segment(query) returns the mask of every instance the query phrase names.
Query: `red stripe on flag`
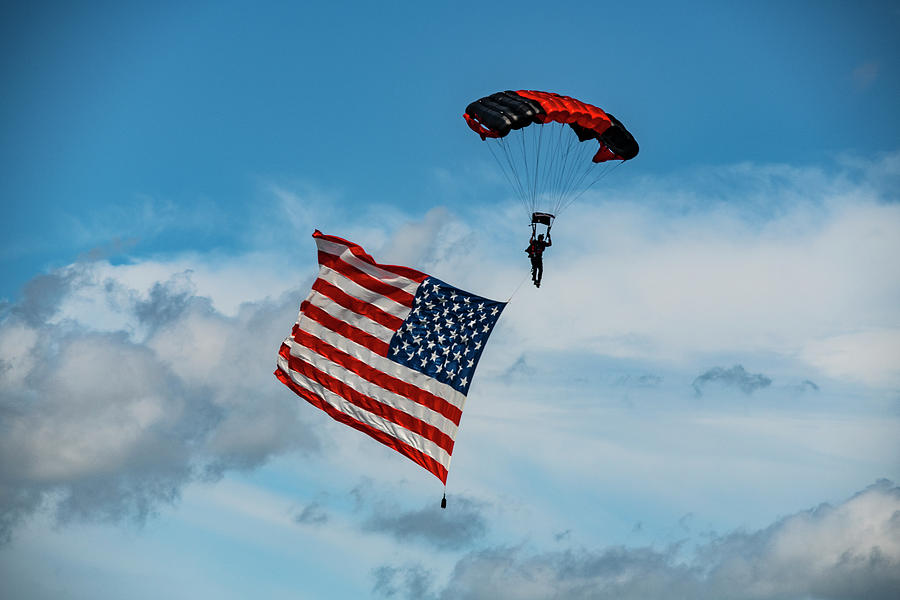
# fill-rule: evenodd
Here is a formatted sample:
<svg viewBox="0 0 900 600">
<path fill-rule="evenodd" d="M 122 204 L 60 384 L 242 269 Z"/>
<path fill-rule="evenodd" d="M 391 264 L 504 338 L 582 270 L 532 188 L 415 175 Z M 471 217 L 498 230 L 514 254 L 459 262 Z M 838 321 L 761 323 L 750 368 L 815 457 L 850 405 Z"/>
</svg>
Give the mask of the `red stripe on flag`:
<svg viewBox="0 0 900 600">
<path fill-rule="evenodd" d="M 400 426 L 434 443 L 452 455 L 454 441 L 449 436 L 437 428 L 414 417 L 403 411 L 380 402 L 357 391 L 345 383 L 335 378 L 302 359 L 290 354 L 290 348 L 285 344 L 278 353 L 288 361 L 290 369 L 319 384 L 358 407 L 384 419 Z"/>
<path fill-rule="evenodd" d="M 341 320 L 334 317 L 325 311 L 303 300 L 300 308 L 300 312 L 327 328 L 360 345 L 382 356 L 387 357 L 389 350 L 389 344 Z"/>
<path fill-rule="evenodd" d="M 364 316 L 394 331 L 398 330 L 403 323 L 403 320 L 380 309 L 371 303 L 365 302 L 348 294 L 336 286 L 328 282 L 318 278 L 313 284 L 312 289 L 317 291 L 326 296 L 338 304 L 356 313 Z"/>
<path fill-rule="evenodd" d="M 344 261 L 338 256 L 319 250 L 318 257 L 319 264 L 326 266 L 350 279 L 359 285 L 391 299 L 400 304 L 412 308 L 414 299 L 414 295 L 391 285 L 366 273 L 358 268 Z"/>
<path fill-rule="evenodd" d="M 301 397 L 317 408 L 324 411 L 335 420 L 358 430 L 387 446 L 406 456 L 439 478 L 441 482 L 446 484 L 447 470 L 444 466 L 431 457 L 400 440 L 357 420 L 333 407 L 317 395 L 310 391 L 297 385 L 285 372 L 279 368 L 273 373 L 281 382 Z"/>
<path fill-rule="evenodd" d="M 295 326 L 293 330 L 293 339 L 299 344 L 313 350 L 320 355 L 388 391 L 405 397 L 416 403 L 439 413 L 458 426 L 461 418 L 461 410 L 457 407 L 444 399 L 385 373 L 319 339 L 313 335 Z"/>
<path fill-rule="evenodd" d="M 346 246 L 353 255 L 360 259 L 384 270 L 420 283 L 426 279 L 428 275 L 417 270 L 402 266 L 378 264 L 361 246 L 337 236 L 322 234 L 319 230 L 315 230 L 313 234 L 313 238 L 318 238 L 342 245 Z"/>
</svg>

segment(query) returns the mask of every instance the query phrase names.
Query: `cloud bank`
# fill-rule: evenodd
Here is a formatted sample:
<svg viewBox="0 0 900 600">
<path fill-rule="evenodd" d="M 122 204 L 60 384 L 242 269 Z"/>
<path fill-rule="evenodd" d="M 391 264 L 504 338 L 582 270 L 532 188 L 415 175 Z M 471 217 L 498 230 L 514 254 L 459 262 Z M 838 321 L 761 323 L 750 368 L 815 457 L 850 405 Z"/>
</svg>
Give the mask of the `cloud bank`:
<svg viewBox="0 0 900 600">
<path fill-rule="evenodd" d="M 388 534 L 401 543 L 412 541 L 422 542 L 441 550 L 453 550 L 468 547 L 486 533 L 487 524 L 481 503 L 469 498 L 458 496 L 451 496 L 447 501 L 453 505 L 452 510 L 435 511 L 435 506 L 433 502 L 420 509 L 407 511 L 385 510 L 377 510 L 365 521 L 363 528 L 368 531 Z"/>
<path fill-rule="evenodd" d="M 680 174 L 677 179 L 645 180 L 601 191 L 575 205 L 554 226 L 554 245 L 545 257 L 545 283 L 539 291 L 523 287 L 503 317 L 515 329 L 522 345 L 537 344 L 546 349 L 586 351 L 621 358 L 696 365 L 714 355 L 732 355 L 739 362 L 749 355 L 761 354 L 810 369 L 804 378 L 833 377 L 891 389 L 900 388 L 900 282 L 893 257 L 900 255 L 900 208 L 896 191 L 900 178 L 900 155 L 891 155 L 865 164 L 849 161 L 829 172 L 819 169 L 745 165 Z M 497 287 L 486 274 L 476 282 L 483 288 Z M 462 272 L 478 272 L 474 263 Z M 502 239 L 511 248 L 516 239 Z M 513 279 L 505 293 L 516 287 Z M 527 268 L 521 257 L 521 273 Z"/>
<path fill-rule="evenodd" d="M 209 298 L 196 295 L 187 272 L 142 288 L 127 286 L 107 263 L 80 263 L 35 279 L 26 288 L 22 301 L 8 308 L 0 326 L 0 537 L 8 541 L 15 524 L 43 506 L 54 512 L 59 522 L 75 520 L 144 520 L 160 506 L 176 501 L 184 484 L 197 478 L 216 478 L 229 469 L 253 468 L 274 455 L 291 449 L 316 450 L 319 440 L 298 417 L 297 404 L 270 382 L 274 352 L 295 316 L 297 294 L 244 304 L 230 317 L 214 308 Z"/>
<path fill-rule="evenodd" d="M 896 193 L 900 172 L 900 154 L 869 161 L 846 161 L 833 170 L 744 165 L 679 175 L 678 181 L 640 180 L 578 203 L 555 227 L 557 241 L 546 260 L 546 285 L 539 290 L 521 287 L 493 338 L 480 375 L 488 379 L 491 368 L 519 381 L 529 376 L 533 348 L 547 355 L 635 360 L 695 374 L 699 365 L 722 364 L 718 356 L 766 356 L 766 374 L 748 372 L 740 366 L 702 373 L 694 382 L 699 390 L 715 382 L 754 392 L 777 376 L 767 365 L 784 364 L 793 381 L 841 379 L 894 389 L 900 388 L 900 281 L 894 263 L 900 252 L 900 205 Z M 289 328 L 315 267 L 311 243 L 307 261 L 291 272 L 280 255 L 249 254 L 224 260 L 184 254 L 166 262 L 143 260 L 116 266 L 92 258 L 36 277 L 24 287 L 21 300 L 0 306 L 0 536 L 7 539 L 17 523 L 43 506 L 60 519 L 141 520 L 177 498 L 185 482 L 260 465 L 273 455 L 298 448 L 312 453 L 322 442 L 300 417 L 299 402 L 275 384 L 271 376 L 274 353 Z M 529 272 L 518 217 L 499 203 L 458 216 L 439 208 L 413 219 L 394 210 L 369 209 L 362 217 L 335 217 L 328 206 L 305 209 L 307 196 L 275 187 L 276 206 L 295 220 L 247 224 L 251 236 L 292 237 L 305 245 L 315 217 L 341 226 L 322 227 L 360 242 L 379 261 L 410 265 L 482 294 L 504 299 Z M 658 375 L 626 383 L 651 390 L 662 382 Z M 409 536 L 383 520 L 369 526 Z M 388 220 L 373 226 L 375 213 Z"/>
<path fill-rule="evenodd" d="M 596 549 L 575 548 L 543 553 L 530 553 L 520 546 L 495 547 L 471 552 L 459 559 L 447 584 L 439 589 L 419 565 L 385 567 L 376 572 L 373 591 L 383 597 L 475 600 L 501 598 L 524 600 L 551 598 L 609 600 L 660 598 L 681 598 L 720 600 L 778 600 L 804 598 L 823 600 L 890 600 L 900 588 L 900 488 L 883 479 L 836 506 L 826 504 L 779 519 L 766 528 L 752 532 L 738 531 L 710 539 L 690 551 L 677 544 L 663 549 L 619 547 Z"/>
</svg>

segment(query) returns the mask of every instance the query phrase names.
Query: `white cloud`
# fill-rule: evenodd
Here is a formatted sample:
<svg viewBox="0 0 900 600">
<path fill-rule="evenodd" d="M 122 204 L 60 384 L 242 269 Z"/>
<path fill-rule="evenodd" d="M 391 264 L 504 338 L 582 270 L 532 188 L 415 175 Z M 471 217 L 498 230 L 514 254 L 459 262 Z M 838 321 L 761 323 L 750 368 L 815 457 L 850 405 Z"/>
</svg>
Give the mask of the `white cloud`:
<svg viewBox="0 0 900 600">
<path fill-rule="evenodd" d="M 658 181 L 644 181 L 625 189 L 610 190 L 574 205 L 554 226 L 554 246 L 546 253 L 543 288 L 522 287 L 507 310 L 501 326 L 514 330 L 521 344 L 560 350 L 586 350 L 610 356 L 690 365 L 714 354 L 746 355 L 760 353 L 803 364 L 827 377 L 851 378 L 873 385 L 897 386 L 900 363 L 895 352 L 884 355 L 885 342 L 900 325 L 900 276 L 894 260 L 900 253 L 900 205 L 892 201 L 900 168 L 894 155 L 867 164 L 849 160 L 837 171 L 743 165 Z M 473 253 L 456 241 L 454 261 L 437 264 L 445 277 L 504 298 L 527 273 L 527 259 L 519 250 L 526 238 L 496 214 L 493 223 L 479 224 Z M 826 340 L 829 359 L 822 357 Z"/>
<path fill-rule="evenodd" d="M 155 282 L 160 265 L 113 267 L 104 263 L 74 264 L 40 286 L 51 294 L 27 296 L 0 321 L 0 389 L 4 390 L 0 410 L 0 535 L 7 537 L 19 520 L 47 501 L 60 520 L 146 518 L 160 504 L 175 500 L 186 482 L 231 468 L 250 468 L 287 449 L 317 447 L 317 437 L 300 422 L 297 401 L 282 393 L 271 374 L 278 345 L 291 326 L 297 310 L 296 292 L 273 299 L 262 298 L 239 305 L 231 317 L 215 309 L 209 299 L 197 295 L 177 263 Z M 133 280 L 151 286 L 147 289 L 130 287 Z"/>
<path fill-rule="evenodd" d="M 900 586 L 900 489 L 883 480 L 835 507 L 824 505 L 779 519 L 766 528 L 747 533 L 738 531 L 702 542 L 687 557 L 678 544 L 665 548 L 610 547 L 599 549 L 574 548 L 544 553 L 531 553 L 520 547 L 498 547 L 472 552 L 461 558 L 443 590 L 421 589 L 421 582 L 413 577 L 415 586 L 403 585 L 406 570 L 422 570 L 420 565 L 378 571 L 374 591 L 390 590 L 394 596 L 471 600 L 499 598 L 526 600 L 543 598 L 594 599 L 682 598 L 728 600 L 778 600 L 793 598 L 891 600 Z"/>
<path fill-rule="evenodd" d="M 22 385 L 24 379 L 33 368 L 36 359 L 32 353 L 38 340 L 38 334 L 36 330 L 18 321 L 0 329 L 0 376 L 0 390 L 7 388 L 13 388 Z"/>
<path fill-rule="evenodd" d="M 580 242 L 577 255 L 563 246 L 578 236 L 576 229 L 559 227 L 554 254 L 546 256 L 546 285 L 522 301 L 526 309 L 514 313 L 517 327 L 560 348 L 582 346 L 613 355 L 672 360 L 691 354 L 731 351 L 768 351 L 790 356 L 798 352 L 807 341 L 833 332 L 861 326 L 891 327 L 899 320 L 896 308 L 900 286 L 889 258 L 900 254 L 900 207 L 869 205 L 841 210 L 814 232 L 767 235 L 764 231 L 751 231 L 736 218 L 668 219 L 661 215 L 644 217 L 636 206 L 622 216 L 622 207 L 583 209 L 576 222 L 594 232 L 594 240 Z M 778 221 L 771 228 L 784 227 Z"/>
<path fill-rule="evenodd" d="M 826 376 L 861 380 L 864 384 L 896 386 L 899 367 L 894 359 L 900 318 L 900 279 L 893 262 L 900 253 L 900 205 L 888 202 L 900 163 L 892 156 L 873 164 L 848 163 L 837 172 L 745 165 L 675 181 L 643 181 L 616 193 L 615 201 L 588 199 L 572 208 L 556 226 L 555 244 L 546 257 L 545 285 L 539 290 L 523 286 L 508 308 L 486 354 L 482 373 L 509 367 L 528 349 L 559 356 L 624 357 L 691 371 L 686 382 L 719 363 L 709 357 L 752 355 L 789 363 L 802 380 L 812 376 L 804 369 L 820 369 Z M 316 438 L 298 418 L 297 405 L 271 378 L 274 354 L 289 329 L 315 268 L 313 244 L 303 233 L 288 260 L 266 250 L 237 257 L 186 255 L 113 265 L 105 261 L 80 263 L 34 279 L 19 304 L 8 308 L 0 326 L 0 385 L 4 391 L 1 477 L 24 493 L 3 500 L 16 513 L 38 506 L 45 494 L 68 494 L 73 514 L 90 515 L 93 501 L 107 517 L 130 512 L 125 504 L 138 497 L 140 515 L 152 509 L 154 500 L 175 498 L 183 482 L 200 473 L 258 465 L 271 455 L 298 446 L 315 447 Z M 524 231 L 509 205 L 475 210 L 470 220 L 437 208 L 415 223 L 398 211 L 375 207 L 329 231 L 362 242 L 376 260 L 413 266 L 478 293 L 502 299 L 528 274 Z M 275 190 L 282 207 L 299 219 L 283 227 L 300 230 L 329 210 L 304 206 L 317 196 Z M 264 228 L 251 222 L 247 229 L 263 234 Z"/>
<path fill-rule="evenodd" d="M 861 381 L 872 385 L 896 388 L 900 387 L 900 329 L 883 329 L 872 331 L 837 335 L 818 340 L 811 340 L 801 349 L 801 357 L 807 362 L 836 377 L 844 377 Z"/>
</svg>

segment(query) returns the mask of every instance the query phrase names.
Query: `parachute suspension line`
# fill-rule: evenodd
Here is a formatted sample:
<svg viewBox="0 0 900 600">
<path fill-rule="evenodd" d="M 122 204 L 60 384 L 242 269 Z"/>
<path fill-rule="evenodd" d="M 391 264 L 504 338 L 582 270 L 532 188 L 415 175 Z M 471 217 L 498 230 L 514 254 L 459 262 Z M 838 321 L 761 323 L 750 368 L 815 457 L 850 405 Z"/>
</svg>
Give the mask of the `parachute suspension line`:
<svg viewBox="0 0 900 600">
<path fill-rule="evenodd" d="M 515 190 L 516 185 L 514 180 L 512 179 L 508 170 L 499 157 L 493 147 L 493 143 L 487 141 L 487 146 L 491 154 L 498 165 L 504 177 L 507 181 L 510 186 Z"/>
<path fill-rule="evenodd" d="M 544 162 L 542 154 L 545 154 L 543 146 L 544 145 L 543 126 L 534 126 L 530 128 L 535 130 L 533 137 L 535 149 L 534 155 L 535 159 L 534 163 L 533 184 L 535 195 L 536 205 L 542 203 L 544 195 L 544 186 L 540 174 L 543 170 Z"/>
<path fill-rule="evenodd" d="M 559 205 L 563 199 L 565 176 L 568 169 L 568 160 L 571 153 L 571 148 L 572 140 L 567 136 L 568 132 L 565 125 L 560 124 L 556 126 L 557 132 L 557 137 L 555 175 L 553 182 L 553 202 L 554 206 Z"/>
<path fill-rule="evenodd" d="M 582 186 L 585 180 L 592 170 L 597 168 L 596 164 L 591 161 L 586 161 L 580 170 L 576 169 L 571 173 L 571 177 L 565 193 L 563 199 L 570 199 L 574 196 L 581 196 L 588 188 Z"/>
<path fill-rule="evenodd" d="M 614 164 L 610 167 L 609 163 L 605 163 L 605 167 L 594 179 L 588 186 L 585 191 L 586 191 L 598 183 L 602 179 L 623 165 L 626 161 L 619 161 Z"/>
<path fill-rule="evenodd" d="M 515 151 L 515 162 L 518 167 L 518 171 L 524 193 L 524 203 L 526 207 L 526 211 L 529 215 L 534 210 L 535 204 L 533 190 L 531 186 L 530 171 L 529 151 L 527 147 L 527 128 L 522 130 L 523 135 L 519 136 L 519 144 L 516 145 L 514 150 L 511 144 L 511 151 Z"/>
<path fill-rule="evenodd" d="M 588 142 L 583 142 L 579 141 L 575 138 L 570 137 L 570 142 L 572 147 L 571 154 L 576 158 L 572 162 L 572 167 L 567 174 L 565 190 L 560 199 L 560 206 L 579 189 L 580 181 L 585 172 L 586 172 L 595 166 L 591 159 L 593 149 Z"/>
<path fill-rule="evenodd" d="M 548 141 L 541 144 L 546 146 L 546 156 L 541 156 L 541 172 L 537 179 L 538 184 L 540 187 L 538 196 L 542 198 L 547 197 L 552 191 L 552 187 L 550 187 L 554 153 L 554 142 L 552 129 L 547 135 Z M 542 139 L 546 124 L 540 124 L 541 132 Z"/>
<path fill-rule="evenodd" d="M 600 172 L 583 191 L 573 197 L 562 207 L 561 211 L 566 209 L 600 181 L 602 179 L 620 167 L 626 161 L 620 161 L 610 167 L 607 162 L 600 171 Z"/>
<path fill-rule="evenodd" d="M 555 139 L 554 161 L 551 172 L 552 174 L 550 178 L 552 187 L 548 192 L 547 197 L 547 210 L 552 214 L 556 214 L 556 208 L 560 202 L 565 192 L 565 188 L 566 174 L 570 167 L 573 156 L 570 145 L 569 132 L 566 125 L 562 124 L 554 125 L 557 134 Z"/>
<path fill-rule="evenodd" d="M 524 135 L 519 136 L 521 142 L 522 162 L 524 169 L 524 176 L 525 188 L 529 193 L 526 199 L 533 210 L 536 204 L 532 190 L 527 187 L 530 180 L 528 158 L 529 154 L 526 147 L 526 136 Z M 525 133 L 531 128 L 525 128 Z"/>
<path fill-rule="evenodd" d="M 488 147 L 492 155 L 498 164 L 505 178 L 513 189 L 515 194 L 523 205 L 523 208 L 528 212 L 528 206 L 525 200 L 525 194 L 518 173 L 507 146 L 503 138 L 495 140 L 502 150 L 507 164 L 505 165 L 495 151 L 492 142 L 488 142 Z"/>
<path fill-rule="evenodd" d="M 590 185 L 584 185 L 584 181 L 592 169 L 596 169 L 602 172 L 605 170 L 605 166 L 599 167 L 591 162 L 590 166 L 583 170 L 575 176 L 573 176 L 572 183 L 567 191 L 564 201 L 560 207 L 560 211 L 565 209 L 577 198 L 581 197 L 590 187 Z"/>
<path fill-rule="evenodd" d="M 547 145 L 549 159 L 545 160 L 546 165 L 545 174 L 542 178 L 545 184 L 544 195 L 548 208 L 553 206 L 558 202 L 557 198 L 561 185 L 561 169 L 563 162 L 561 157 L 562 149 L 562 138 L 563 128 L 557 124 L 546 124 L 541 126 L 551 128 L 550 141 Z"/>
<path fill-rule="evenodd" d="M 557 134 L 552 137 L 552 144 L 549 150 L 550 157 L 547 161 L 546 177 L 545 178 L 546 185 L 545 194 L 549 205 L 552 204 L 554 198 L 558 191 L 559 183 L 560 149 L 561 149 L 559 132 L 560 128 L 551 124 L 546 124 L 541 127 L 550 127 Z"/>
<path fill-rule="evenodd" d="M 559 192 L 561 182 L 560 178 L 561 174 L 561 168 L 564 163 L 564 159 L 562 155 L 562 146 L 560 133 L 562 129 L 559 125 L 550 123 L 541 126 L 554 128 L 557 135 L 551 137 L 551 143 L 548 148 L 550 157 L 547 161 L 544 196 L 548 211 L 552 211 L 552 207 Z"/>
<path fill-rule="evenodd" d="M 577 176 L 573 177 L 573 182 L 568 191 L 567 190 L 566 201 L 559 207 L 560 212 L 571 204 L 576 199 L 580 197 L 591 187 L 590 185 L 584 186 L 583 183 L 589 173 L 591 168 L 597 169 L 601 171 L 605 171 L 605 167 L 598 167 L 591 163 L 591 167 L 579 173 Z"/>
<path fill-rule="evenodd" d="M 498 138 L 497 142 L 502 150 L 512 179 L 515 179 L 513 187 L 518 195 L 528 217 L 537 209 L 538 201 L 535 194 L 535 186 L 531 174 L 534 169 L 530 157 L 534 155 L 534 151 L 529 152 L 529 145 L 534 146 L 533 132 L 527 140 L 525 136 L 530 134 L 527 128 L 516 132 L 521 139 L 514 141 L 507 141 L 508 136 Z"/>
<path fill-rule="evenodd" d="M 488 148 L 530 219 L 534 211 L 549 212 L 557 216 L 582 196 L 622 162 L 597 164 L 591 160 L 598 147 L 589 141 L 581 142 L 566 123 L 546 123 L 524 128 L 515 132 L 522 139 L 513 141 L 506 136 L 489 141 Z M 494 149 L 492 141 L 498 143 L 502 156 Z M 545 127 L 554 127 L 556 131 L 543 132 Z"/>
<path fill-rule="evenodd" d="M 534 163 L 532 182 L 531 184 L 533 197 L 536 205 L 540 198 L 541 190 L 538 185 L 539 177 L 538 177 L 541 165 L 540 158 L 542 143 L 542 127 L 529 127 L 529 129 L 536 129 L 537 131 L 532 136 L 532 145 L 534 149 L 532 154 L 535 158 Z"/>
<path fill-rule="evenodd" d="M 524 169 L 523 162 L 525 161 L 526 155 L 524 151 L 520 155 L 518 151 L 520 145 L 511 142 L 507 143 L 506 138 L 501 138 L 501 146 L 504 150 L 506 157 L 517 183 L 517 191 L 520 200 L 525 210 L 526 214 L 530 214 L 532 204 L 529 199 L 529 195 L 527 187 L 527 181 L 523 177 Z"/>
<path fill-rule="evenodd" d="M 539 175 L 541 164 L 541 153 L 543 137 L 542 134 L 543 132 L 542 127 L 528 127 L 533 131 L 531 135 L 532 148 L 531 155 L 534 157 L 531 186 L 535 209 L 536 211 L 541 200 L 541 191 Z"/>
<path fill-rule="evenodd" d="M 594 186 L 609 173 L 621 165 L 623 161 L 617 162 L 614 166 L 607 163 L 598 166 L 592 159 L 592 155 L 595 151 L 595 146 L 584 146 L 588 151 L 581 156 L 576 164 L 584 165 L 580 173 L 576 174 L 574 170 L 569 173 L 569 184 L 560 199 L 557 209 L 558 213 L 562 212 Z M 593 172 L 597 174 L 592 179 L 588 179 Z"/>
<path fill-rule="evenodd" d="M 562 154 L 564 158 L 563 168 L 560 179 L 560 187 L 556 202 L 556 210 L 560 207 L 571 193 L 575 179 L 575 175 L 580 168 L 585 168 L 583 159 L 578 158 L 582 154 L 583 144 L 574 136 L 566 136 L 565 150 Z M 589 162 L 588 165 L 594 165 Z"/>
</svg>

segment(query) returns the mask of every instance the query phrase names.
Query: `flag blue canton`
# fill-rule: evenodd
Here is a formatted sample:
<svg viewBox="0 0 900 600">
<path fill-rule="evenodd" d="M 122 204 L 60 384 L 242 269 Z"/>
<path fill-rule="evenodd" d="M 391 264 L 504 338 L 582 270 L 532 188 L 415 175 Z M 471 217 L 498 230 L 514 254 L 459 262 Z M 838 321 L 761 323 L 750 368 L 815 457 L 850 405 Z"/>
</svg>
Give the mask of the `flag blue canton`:
<svg viewBox="0 0 900 600">
<path fill-rule="evenodd" d="M 395 362 L 425 374 L 452 387 L 461 393 L 466 395 L 484 346 L 506 303 L 490 300 L 461 290 L 432 277 L 428 277 L 420 285 L 416 293 L 411 311 L 401 327 L 391 339 L 388 356 Z"/>
</svg>

